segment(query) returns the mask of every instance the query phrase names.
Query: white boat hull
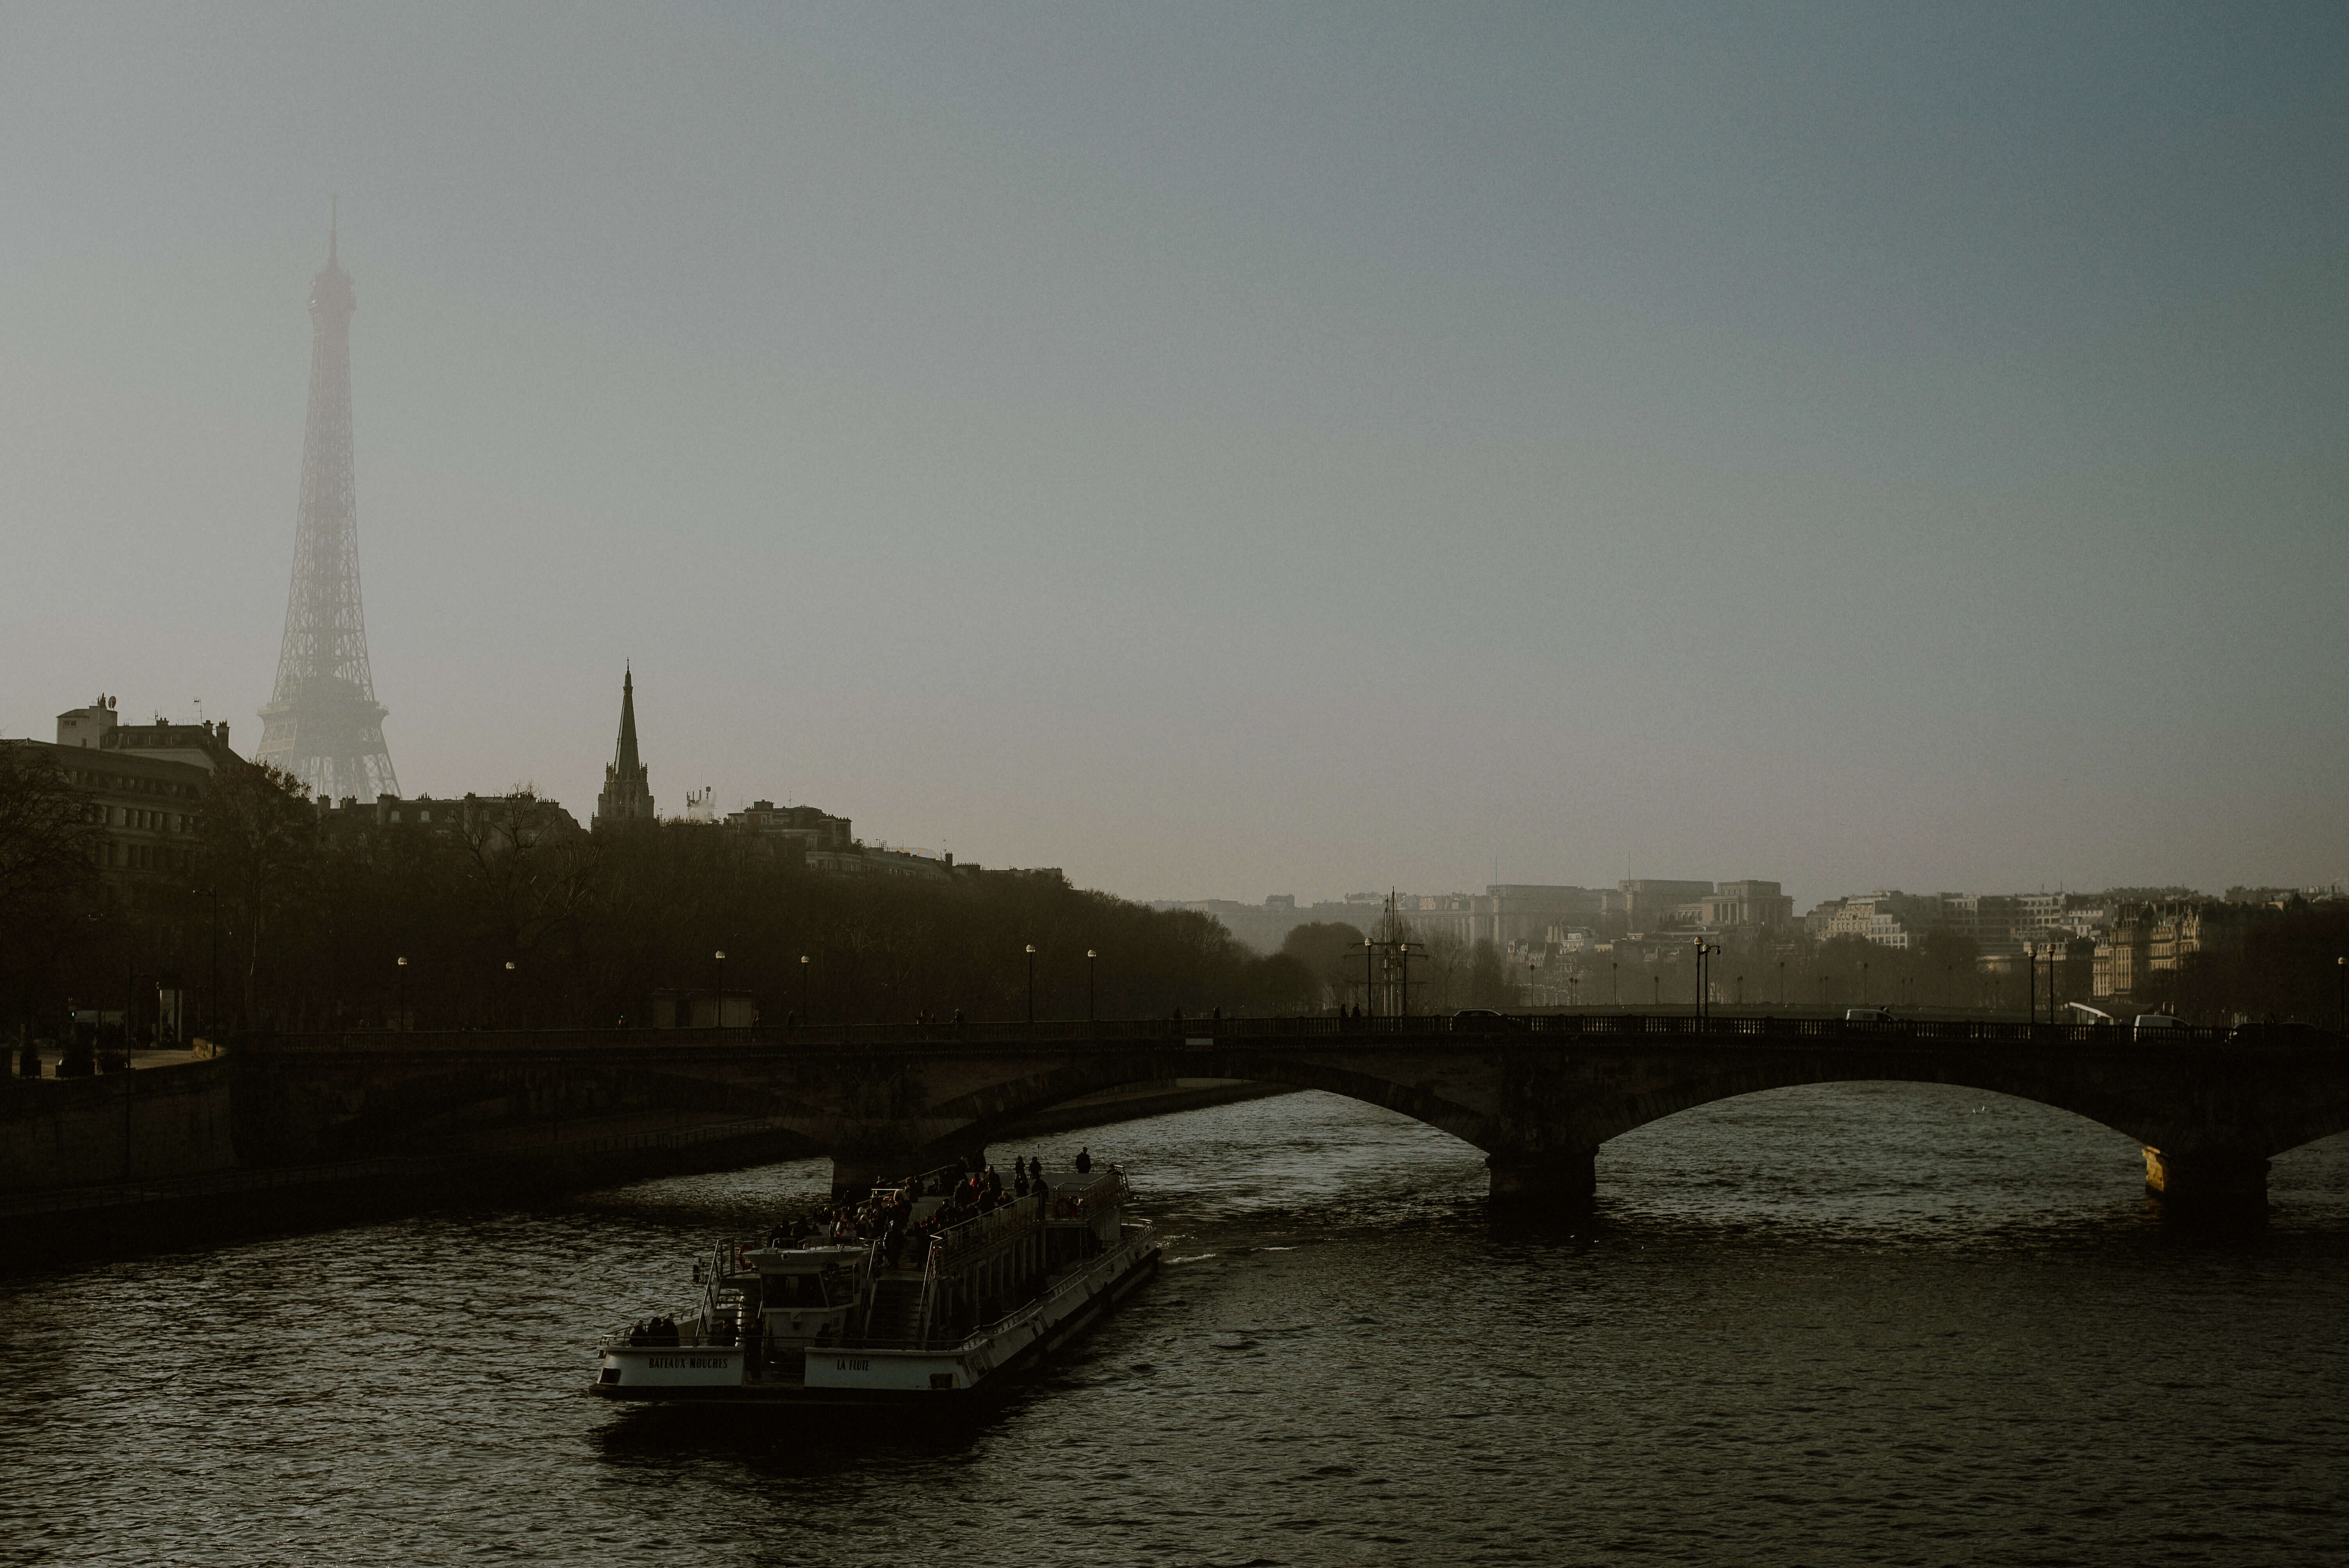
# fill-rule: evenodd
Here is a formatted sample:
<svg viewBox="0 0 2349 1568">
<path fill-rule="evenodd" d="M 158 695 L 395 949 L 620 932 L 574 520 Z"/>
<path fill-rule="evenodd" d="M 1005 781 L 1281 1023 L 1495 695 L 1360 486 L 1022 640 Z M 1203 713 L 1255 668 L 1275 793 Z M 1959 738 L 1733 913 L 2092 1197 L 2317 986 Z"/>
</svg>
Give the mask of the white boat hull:
<svg viewBox="0 0 2349 1568">
<path fill-rule="evenodd" d="M 968 1397 L 1001 1389 L 1020 1372 L 1081 1334 L 1155 1273 L 1161 1251 L 1154 1232 L 1146 1226 L 1111 1251 L 1054 1282 L 1041 1298 L 987 1331 L 952 1346 L 924 1348 L 810 1347 L 802 1380 L 788 1381 L 750 1377 L 743 1347 L 604 1347 L 602 1375 L 591 1389 L 598 1397 L 634 1402 L 731 1401 L 810 1405 L 887 1406 Z"/>
</svg>

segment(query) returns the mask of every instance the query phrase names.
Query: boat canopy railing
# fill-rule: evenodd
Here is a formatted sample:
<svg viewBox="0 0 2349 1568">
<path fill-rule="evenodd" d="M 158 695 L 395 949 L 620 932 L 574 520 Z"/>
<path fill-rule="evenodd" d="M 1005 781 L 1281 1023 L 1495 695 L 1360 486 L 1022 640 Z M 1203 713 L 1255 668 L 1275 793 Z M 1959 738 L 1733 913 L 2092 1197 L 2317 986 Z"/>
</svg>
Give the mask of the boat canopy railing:
<svg viewBox="0 0 2349 1568">
<path fill-rule="evenodd" d="M 962 1222 L 942 1232 L 937 1239 L 943 1251 L 937 1262 L 946 1268 L 978 1251 L 1035 1228 L 1042 1217 L 1042 1202 L 1034 1193 L 1012 1199 L 1003 1205 Z"/>
<path fill-rule="evenodd" d="M 982 1346 L 989 1337 L 1009 1331 L 1029 1319 L 1041 1315 L 1053 1293 L 1049 1290 L 996 1320 L 971 1327 L 951 1344 L 932 1344 L 928 1331 L 936 1274 L 926 1276 L 923 1304 L 915 1337 L 880 1340 L 867 1336 L 843 1340 L 839 1348 L 850 1350 L 902 1350 L 945 1354 L 961 1354 Z M 1115 1256 L 1123 1249 L 1133 1244 L 1134 1238 L 1127 1237 L 1115 1247 L 1084 1262 L 1087 1269 L 1102 1267 L 1102 1260 Z"/>
<path fill-rule="evenodd" d="M 1058 1184 L 1053 1190 L 1047 1216 L 1050 1221 L 1063 1222 L 1091 1221 L 1105 1209 L 1121 1207 L 1131 1201 L 1132 1192 L 1121 1166 L 1112 1165 L 1081 1186 L 1071 1182 L 1065 1196 Z"/>
</svg>

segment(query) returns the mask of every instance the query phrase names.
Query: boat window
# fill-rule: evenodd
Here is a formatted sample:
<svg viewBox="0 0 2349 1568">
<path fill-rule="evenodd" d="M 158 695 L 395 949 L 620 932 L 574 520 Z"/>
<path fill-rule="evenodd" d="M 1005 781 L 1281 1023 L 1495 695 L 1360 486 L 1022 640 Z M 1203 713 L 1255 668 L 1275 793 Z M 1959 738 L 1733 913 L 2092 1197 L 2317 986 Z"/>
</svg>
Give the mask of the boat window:
<svg viewBox="0 0 2349 1568">
<path fill-rule="evenodd" d="M 767 1306 L 802 1309 L 824 1306 L 826 1303 L 820 1278 L 812 1274 L 792 1274 L 771 1276 L 767 1284 Z"/>
</svg>

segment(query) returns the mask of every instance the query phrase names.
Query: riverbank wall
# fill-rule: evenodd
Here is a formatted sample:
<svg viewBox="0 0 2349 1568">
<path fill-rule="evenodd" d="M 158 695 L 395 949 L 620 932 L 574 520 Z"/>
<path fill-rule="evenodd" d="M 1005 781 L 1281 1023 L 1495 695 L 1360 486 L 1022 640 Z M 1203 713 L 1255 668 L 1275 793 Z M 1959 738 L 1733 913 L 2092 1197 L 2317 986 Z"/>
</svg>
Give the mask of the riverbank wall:
<svg viewBox="0 0 2349 1568">
<path fill-rule="evenodd" d="M 67 1188 L 185 1178 L 227 1170 L 238 1162 L 233 1142 L 230 1068 L 226 1060 L 208 1060 L 172 1067 L 66 1079 L 0 1079 L 0 1197 Z"/>
<path fill-rule="evenodd" d="M 565 1137 L 523 1129 L 487 1133 L 471 1145 L 315 1164 L 240 1164 L 233 1143 L 231 1057 L 82 1079 L 6 1080 L 0 1087 L 0 1267 L 26 1255 L 132 1250 L 260 1229 L 351 1222 L 486 1195 L 517 1202 L 620 1182 L 818 1157 L 781 1119 L 576 1124 Z M 1093 1094 L 1007 1130 L 1005 1139 L 1033 1138 L 1290 1091 L 1284 1087 L 1226 1079 L 1165 1079 Z"/>
</svg>

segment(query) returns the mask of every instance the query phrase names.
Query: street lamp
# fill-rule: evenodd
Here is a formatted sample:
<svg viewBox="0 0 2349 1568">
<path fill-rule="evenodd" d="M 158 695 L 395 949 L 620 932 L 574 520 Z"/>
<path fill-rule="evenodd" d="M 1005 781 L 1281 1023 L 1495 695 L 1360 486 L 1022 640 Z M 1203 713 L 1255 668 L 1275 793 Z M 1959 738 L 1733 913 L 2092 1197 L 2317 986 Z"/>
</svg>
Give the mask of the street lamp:
<svg viewBox="0 0 2349 1568">
<path fill-rule="evenodd" d="M 1095 1019 L 1095 967 L 1098 952 L 1089 948 L 1086 953 L 1088 966 L 1088 1005 L 1087 1019 L 1090 1023 Z"/>
<path fill-rule="evenodd" d="M 2035 1025 L 2038 1020 L 2037 1001 L 2035 946 L 2026 942 L 2022 945 L 2026 960 L 2027 1005 L 2031 1023 Z"/>
<path fill-rule="evenodd" d="M 409 1025 L 406 997 L 406 971 L 409 961 L 402 954 L 396 959 L 398 988 L 397 995 L 398 1008 L 398 1026 L 404 1033 L 408 1028 Z"/>
<path fill-rule="evenodd" d="M 802 1006 L 800 1016 L 802 1021 L 812 1024 L 810 999 L 810 977 L 812 971 L 812 960 L 809 954 L 802 954 L 799 959 L 802 978 Z"/>
<path fill-rule="evenodd" d="M 1530 959 L 1527 964 L 1528 975 L 1528 1006 L 1541 1006 L 1537 986 L 1538 973 L 1544 966 L 1544 961 L 1539 959 Z"/>
<path fill-rule="evenodd" d="M 1036 946 L 1030 943 L 1026 947 L 1028 972 L 1028 1022 L 1032 1026 L 1036 1020 L 1035 992 L 1035 959 Z"/>
<path fill-rule="evenodd" d="M 2340 1032 L 2349 1037 L 2349 954 L 2335 958 L 2340 978 Z"/>
<path fill-rule="evenodd" d="M 1364 940 L 1365 954 L 1365 996 L 1364 1014 L 1366 1019 L 1375 1016 L 1372 971 L 1371 967 L 1374 945 L 1373 939 L 1366 936 Z"/>
<path fill-rule="evenodd" d="M 516 968 L 515 961 L 510 959 L 504 962 L 503 967 L 508 978 L 506 985 L 506 1002 L 508 1013 L 507 1024 L 509 1028 L 514 1027 L 516 1016 L 513 1001 Z"/>
<path fill-rule="evenodd" d="M 1782 1009 L 1785 1005 L 1785 965 L 1784 960 L 1777 962 L 1778 991 L 1778 1005 Z"/>
<path fill-rule="evenodd" d="M 1694 984 L 1695 993 L 1694 1014 L 1701 1026 L 1709 1014 L 1709 986 L 1707 983 L 1711 957 L 1723 951 L 1718 944 L 1710 944 L 1701 936 L 1692 939 L 1694 960 Z"/>
<path fill-rule="evenodd" d="M 724 974 L 725 952 L 720 948 L 714 953 L 717 968 L 717 986 L 714 1014 L 714 1026 L 722 1030 L 724 1026 L 723 1014 L 725 998 Z"/>
<path fill-rule="evenodd" d="M 1859 963 L 1860 979 L 1860 993 L 1859 1001 L 1860 1005 L 1864 1009 L 1868 1004 L 1868 978 L 1869 965 L 1866 960 Z"/>
</svg>

